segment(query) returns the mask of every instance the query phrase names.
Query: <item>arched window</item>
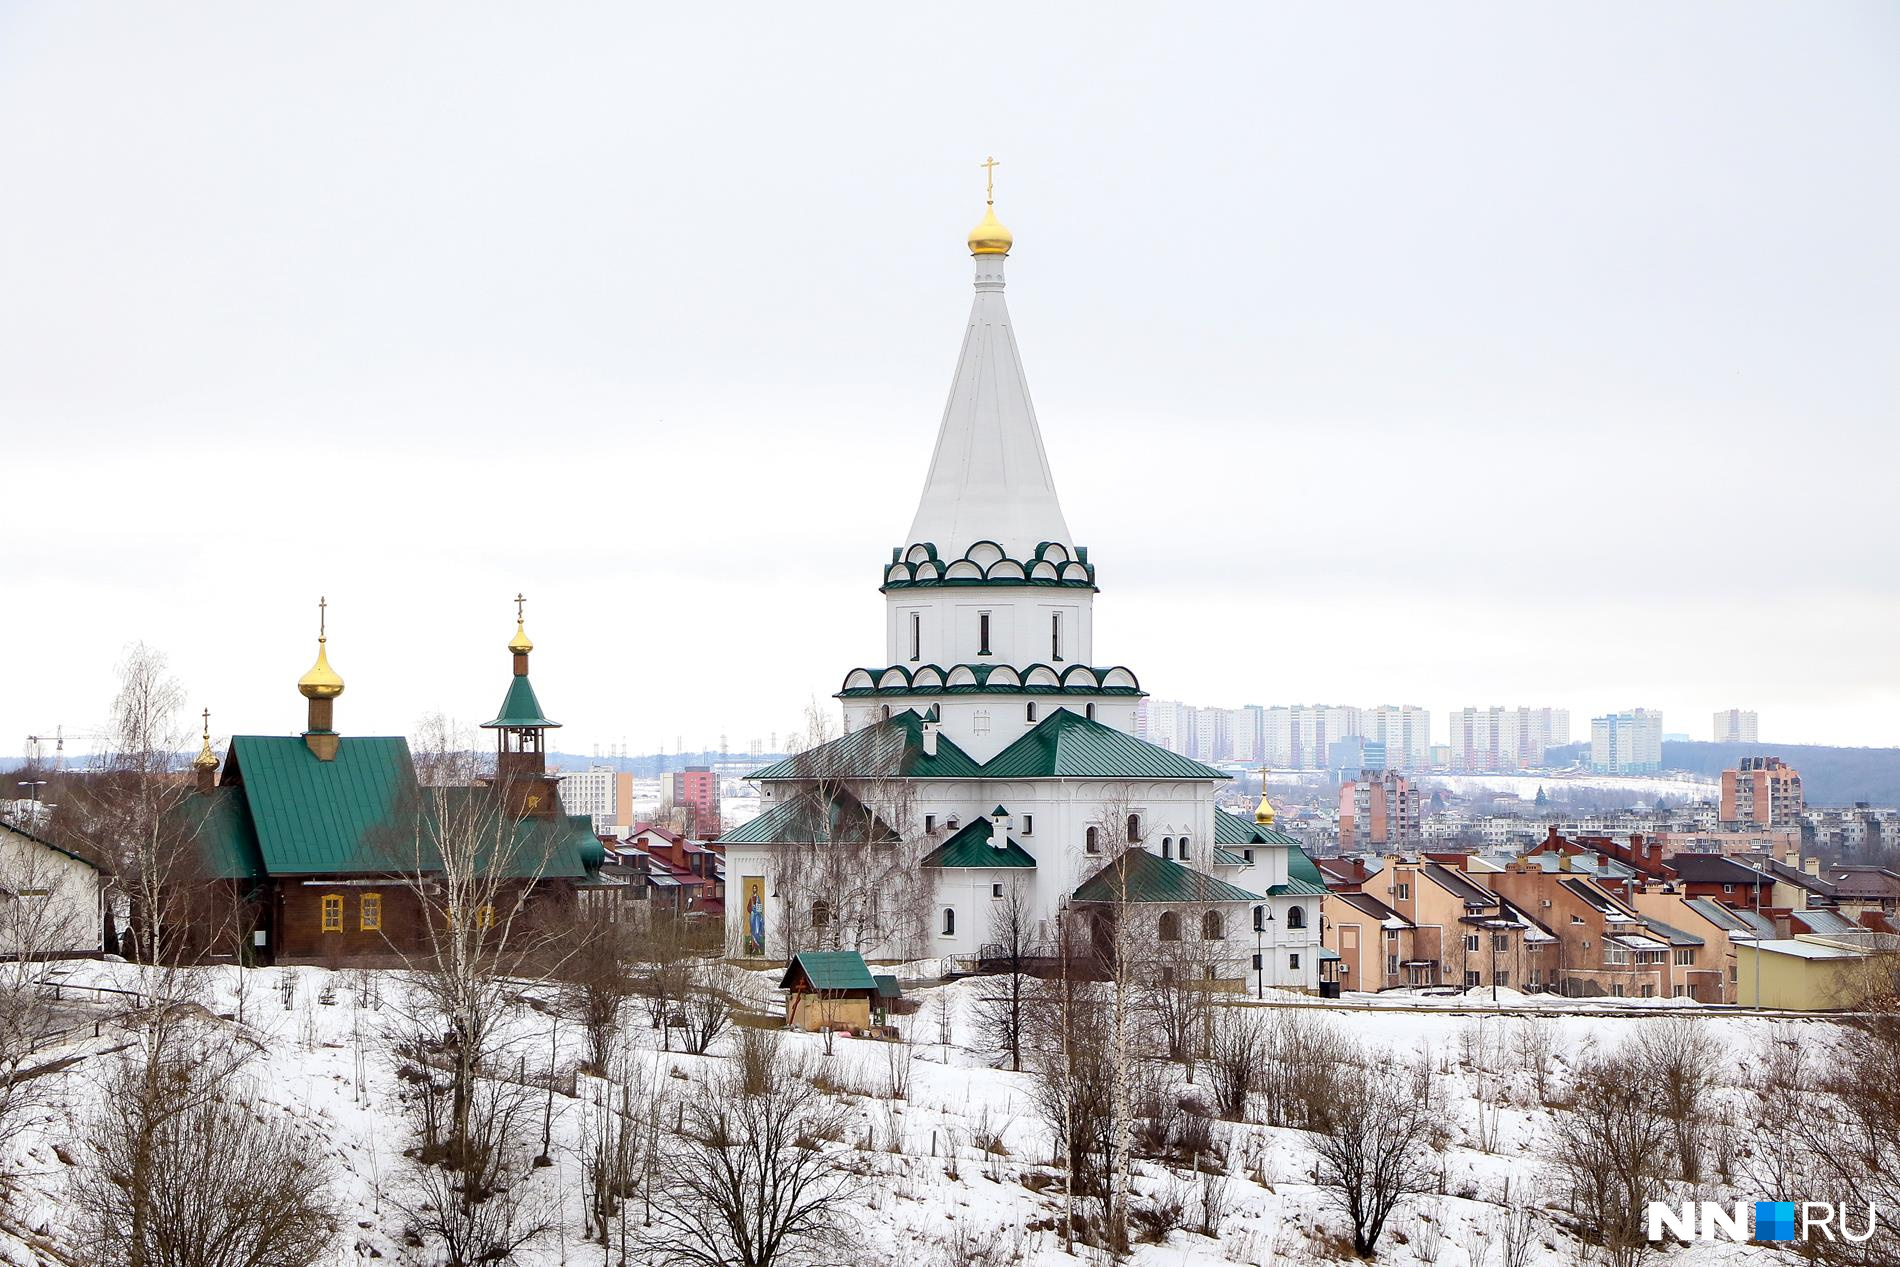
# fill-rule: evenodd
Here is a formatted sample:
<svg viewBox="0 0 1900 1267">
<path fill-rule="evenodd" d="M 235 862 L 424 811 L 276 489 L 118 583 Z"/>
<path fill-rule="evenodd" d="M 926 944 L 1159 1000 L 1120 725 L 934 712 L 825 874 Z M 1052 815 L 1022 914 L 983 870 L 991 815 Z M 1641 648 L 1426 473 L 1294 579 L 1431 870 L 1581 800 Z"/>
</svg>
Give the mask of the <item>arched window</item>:
<svg viewBox="0 0 1900 1267">
<path fill-rule="evenodd" d="M 1220 940 L 1225 939 L 1224 922 L 1220 911 L 1210 909 L 1204 913 L 1202 920 L 1202 936 L 1204 940 Z"/>
<path fill-rule="evenodd" d="M 1162 855 L 1164 859 L 1173 859 L 1173 839 L 1170 837 L 1164 837 L 1162 844 Z"/>
<path fill-rule="evenodd" d="M 1189 860 L 1190 850 L 1190 843 L 1188 837 L 1184 836 L 1179 841 L 1179 858 L 1184 861 Z"/>
<path fill-rule="evenodd" d="M 1038 719 L 1037 704 L 1032 701 L 1026 704 L 1026 722 L 1033 723 Z"/>
<path fill-rule="evenodd" d="M 1141 839 L 1141 822 L 1138 814 L 1129 814 L 1126 825 L 1128 843 L 1139 843 Z"/>
<path fill-rule="evenodd" d="M 954 936 L 956 931 L 956 916 L 954 908 L 943 908 L 942 932 L 943 936 Z"/>
<path fill-rule="evenodd" d="M 1085 704 L 1085 717 L 1090 720 L 1094 720 L 1096 715 L 1094 702 Z"/>
<path fill-rule="evenodd" d="M 1173 911 L 1166 911 L 1161 914 L 1158 921 L 1157 930 L 1160 939 L 1166 941 L 1178 941 L 1180 937 L 1180 924 L 1179 915 Z"/>
<path fill-rule="evenodd" d="M 1287 915 L 1287 928 L 1292 929 L 1304 929 L 1306 925 L 1306 915 L 1303 907 L 1297 905 L 1290 908 Z"/>
<path fill-rule="evenodd" d="M 883 720 L 889 720 L 891 716 L 891 706 L 887 704 L 882 706 L 881 713 Z"/>
<path fill-rule="evenodd" d="M 1256 905 L 1252 910 L 1252 922 L 1253 930 L 1257 932 L 1264 931 L 1264 917 L 1265 907 Z"/>
<path fill-rule="evenodd" d="M 820 899 L 814 901 L 811 906 L 811 926 L 815 929 L 822 929 L 828 927 L 831 921 L 831 907 L 828 901 Z"/>
<path fill-rule="evenodd" d="M 1090 826 L 1086 829 L 1085 850 L 1087 854 L 1099 854 L 1100 848 L 1099 829 L 1094 826 Z"/>
</svg>

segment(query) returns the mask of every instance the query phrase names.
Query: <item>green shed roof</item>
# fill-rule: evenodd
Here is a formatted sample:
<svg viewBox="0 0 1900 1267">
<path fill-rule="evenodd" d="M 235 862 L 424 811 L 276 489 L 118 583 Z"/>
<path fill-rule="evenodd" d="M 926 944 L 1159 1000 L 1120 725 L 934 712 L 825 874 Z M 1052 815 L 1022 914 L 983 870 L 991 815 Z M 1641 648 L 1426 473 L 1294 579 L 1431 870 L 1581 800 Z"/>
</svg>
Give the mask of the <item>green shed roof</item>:
<svg viewBox="0 0 1900 1267">
<path fill-rule="evenodd" d="M 1035 868 L 1037 862 L 1016 840 L 1007 838 L 1003 848 L 992 847 L 994 836 L 992 821 L 986 817 L 978 817 L 954 833 L 921 861 L 922 866 L 957 869 L 994 868 Z"/>
<path fill-rule="evenodd" d="M 1058 709 L 984 765 L 982 776 L 996 778 L 1086 778 L 1226 781 L 1227 774 L 1066 709 Z"/>
<path fill-rule="evenodd" d="M 266 875 L 256 833 L 252 826 L 244 789 L 230 785 L 215 787 L 209 795 L 191 795 L 177 806 L 177 820 L 182 831 L 197 841 L 206 875 L 213 879 L 258 879 Z"/>
<path fill-rule="evenodd" d="M 1268 895 L 1276 897 L 1303 896 L 1325 897 L 1329 891 L 1321 884 L 1293 877 L 1286 883 L 1268 886 Z"/>
<path fill-rule="evenodd" d="M 792 988 L 797 977 L 802 976 L 813 991 L 865 991 L 876 992 L 878 987 L 861 954 L 855 951 L 817 951 L 799 953 L 786 968 L 779 983 L 780 988 Z"/>
<path fill-rule="evenodd" d="M 1295 847 L 1288 857 L 1288 868 L 1290 878 L 1304 881 L 1320 887 L 1323 892 L 1325 890 L 1324 877 L 1314 861 L 1301 848 Z"/>
<path fill-rule="evenodd" d="M 560 724 L 545 717 L 528 677 L 523 673 L 512 678 L 500 712 L 495 719 L 481 724 L 483 728 L 559 728 Z"/>
<path fill-rule="evenodd" d="M 1238 866 L 1248 865 L 1247 860 L 1243 855 L 1234 852 L 1224 847 L 1216 846 L 1213 860 L 1217 865 Z"/>
<path fill-rule="evenodd" d="M 906 711 L 817 747 L 798 753 L 748 776 L 759 780 L 868 779 L 900 777 L 915 778 L 982 778 L 984 768 L 944 734 L 937 734 L 935 755 L 926 755 L 922 748 L 923 719 L 914 709 Z"/>
<path fill-rule="evenodd" d="M 874 974 L 873 978 L 881 998 L 888 999 L 901 998 L 901 990 L 896 975 L 880 974 Z"/>
<path fill-rule="evenodd" d="M 1079 902 L 1186 903 L 1259 902 L 1262 897 L 1207 874 L 1139 848 L 1130 848 L 1084 883 L 1075 892 L 1072 899 Z"/>
</svg>

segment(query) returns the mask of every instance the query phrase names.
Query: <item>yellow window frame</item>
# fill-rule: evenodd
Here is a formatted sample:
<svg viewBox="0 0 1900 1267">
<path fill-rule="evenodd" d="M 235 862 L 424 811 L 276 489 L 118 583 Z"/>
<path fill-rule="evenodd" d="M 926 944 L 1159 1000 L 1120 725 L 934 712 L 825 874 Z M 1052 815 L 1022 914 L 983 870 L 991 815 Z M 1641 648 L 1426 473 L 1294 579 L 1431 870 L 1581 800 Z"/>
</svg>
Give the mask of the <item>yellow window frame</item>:
<svg viewBox="0 0 1900 1267">
<path fill-rule="evenodd" d="M 359 916 L 359 929 L 365 931 L 379 931 L 381 926 L 382 897 L 380 893 L 372 892 L 363 894 L 360 901 Z"/>
<path fill-rule="evenodd" d="M 343 929 L 343 896 L 332 894 L 323 896 L 321 910 L 322 914 L 321 925 L 323 933 L 341 933 Z"/>
</svg>

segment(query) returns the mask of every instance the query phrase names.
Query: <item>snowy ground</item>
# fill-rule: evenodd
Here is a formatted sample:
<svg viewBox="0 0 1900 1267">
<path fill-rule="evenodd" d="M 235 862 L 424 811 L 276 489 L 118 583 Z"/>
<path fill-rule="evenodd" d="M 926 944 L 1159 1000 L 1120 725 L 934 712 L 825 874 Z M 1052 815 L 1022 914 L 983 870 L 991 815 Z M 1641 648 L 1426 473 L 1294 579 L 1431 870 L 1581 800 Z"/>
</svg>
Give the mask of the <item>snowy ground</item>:
<svg viewBox="0 0 1900 1267">
<path fill-rule="evenodd" d="M 976 979 L 918 991 L 952 999 L 953 1042 L 940 1045 L 932 1006 L 907 1019 L 917 1043 L 908 1101 L 887 1099 L 889 1045 L 841 1037 L 827 1058 L 815 1036 L 788 1036 L 819 1059 L 859 1113 L 859 1130 L 842 1140 L 876 1176 L 850 1221 L 864 1236 L 848 1257 L 853 1262 L 1062 1264 L 1058 1201 L 1027 1186 L 1049 1170 L 1051 1135 L 1035 1112 L 1030 1076 L 996 1069 L 974 1047 Z M 289 1118 L 340 1165 L 352 1211 L 333 1261 L 410 1261 L 390 1194 L 401 1175 L 407 1126 L 399 1110 L 388 1036 L 400 980 L 392 973 L 207 969 L 207 1004 L 256 1037 L 264 1051 L 248 1069 L 263 1110 Z M 1402 1009 L 1387 995 L 1379 1007 L 1338 1007 L 1323 1014 L 1348 1035 L 1387 1051 L 1394 1066 L 1427 1058 L 1444 1074 L 1442 1104 L 1451 1139 L 1442 1156 L 1445 1192 L 1420 1203 L 1433 1223 L 1421 1225 L 1414 1210 L 1400 1211 L 1380 1248 L 1379 1262 L 1495 1267 L 1501 1257 L 1492 1220 L 1508 1200 L 1541 1205 L 1551 1189 L 1543 1160 L 1551 1120 L 1511 1058 L 1513 1027 L 1546 1025 L 1553 1036 L 1560 1072 L 1594 1047 L 1613 1046 L 1651 1020 L 1639 1015 L 1476 1016 Z M 1139 1246 L 1134 1261 L 1147 1267 L 1322 1262 L 1337 1259 L 1344 1221 L 1313 1181 L 1313 1155 L 1302 1132 L 1220 1122 L 1215 1129 L 1229 1160 L 1231 1206 L 1217 1239 L 1177 1232 L 1164 1244 Z M 67 1239 L 64 1188 L 75 1174 L 77 1126 L 95 1100 L 98 1056 L 52 1076 L 55 1108 L 18 1145 L 14 1224 L 59 1245 Z M 533 1178 L 565 1194 L 563 1232 L 520 1260 L 533 1265 L 603 1262 L 602 1250 L 580 1242 L 578 1135 L 581 1099 L 555 1098 L 555 1165 Z M 1739 1082 L 1767 1041 L 1825 1041 L 1830 1024 L 1714 1014 L 1699 1022 L 1716 1028 Z M 631 1009 L 632 1038 L 659 1075 L 653 1084 L 688 1089 L 712 1070 L 731 1037 L 706 1058 L 662 1052 L 640 1009 Z M 1680 1250 L 1671 1262 L 1704 1264 L 1778 1261 L 1770 1250 L 1723 1244 Z M 72 983 L 136 990 L 140 970 L 125 964 L 83 963 L 68 968 Z M 1583 1262 L 1581 1247 L 1545 1220 L 1534 1261 L 1543 1264 Z M 524 1007 L 518 1020 L 523 1049 L 545 1062 L 550 1040 L 547 1015 Z M 1489 1150 L 1480 1149 L 1480 1082 L 1500 1101 Z M 114 1041 L 110 1025 L 97 1040 L 87 1030 L 48 1056 L 102 1051 Z M 17 1238 L 0 1238 L 0 1254 L 21 1265 L 50 1262 Z M 1141 1164 L 1136 1187 L 1149 1192 L 1184 1180 L 1155 1165 Z M 579 1057 L 579 1034 L 564 1024 L 557 1033 L 559 1060 L 570 1067 Z M 754 999 L 771 997 L 763 974 L 733 974 Z M 985 1133 L 1000 1139 L 1004 1152 L 983 1152 L 972 1142 Z"/>
</svg>

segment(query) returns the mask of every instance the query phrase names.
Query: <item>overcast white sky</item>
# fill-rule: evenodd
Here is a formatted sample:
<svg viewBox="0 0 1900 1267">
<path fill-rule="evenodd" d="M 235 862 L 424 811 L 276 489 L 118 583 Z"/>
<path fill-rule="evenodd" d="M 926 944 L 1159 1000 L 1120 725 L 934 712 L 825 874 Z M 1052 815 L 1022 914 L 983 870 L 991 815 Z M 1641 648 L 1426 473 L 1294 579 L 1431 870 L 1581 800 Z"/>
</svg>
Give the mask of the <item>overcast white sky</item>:
<svg viewBox="0 0 1900 1267">
<path fill-rule="evenodd" d="M 406 732 L 428 710 L 481 721 L 501 700 L 515 591 L 527 591 L 537 685 L 569 751 L 763 739 L 883 652 L 878 575 L 915 509 L 971 295 L 963 235 L 981 212 L 981 158 L 998 156 L 997 211 L 1016 234 L 1009 300 L 1069 523 L 1100 569 L 1096 658 L 1131 665 L 1154 695 L 1203 703 L 1559 704 L 1590 713 L 1645 704 L 1700 739 L 1716 707 L 1756 707 L 1768 740 L 1900 745 L 1900 564 L 1895 557 L 1900 415 L 1900 8 L 1890 4 L 1363 6 L 443 6 L 0 4 L 0 434 L 10 669 L 0 700 L 0 753 L 56 722 L 83 731 L 104 717 L 120 648 L 138 638 L 162 648 L 219 734 L 298 730 L 318 593 L 329 594 L 345 733 Z"/>
</svg>

